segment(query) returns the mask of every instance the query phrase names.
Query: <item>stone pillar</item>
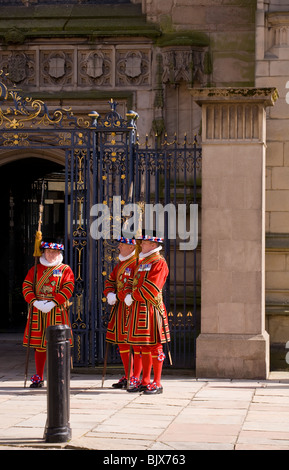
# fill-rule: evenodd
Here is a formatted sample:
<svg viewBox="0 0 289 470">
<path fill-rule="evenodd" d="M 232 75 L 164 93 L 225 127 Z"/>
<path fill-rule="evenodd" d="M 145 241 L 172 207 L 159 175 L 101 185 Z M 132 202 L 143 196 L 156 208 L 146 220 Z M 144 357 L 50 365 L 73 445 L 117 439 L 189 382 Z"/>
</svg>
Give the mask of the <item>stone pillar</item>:
<svg viewBox="0 0 289 470">
<path fill-rule="evenodd" d="M 265 329 L 265 291 L 264 280 L 265 268 L 264 264 L 265 250 L 265 188 L 266 106 L 273 105 L 277 97 L 277 89 L 269 88 L 258 89 L 254 88 L 228 88 L 224 89 L 209 88 L 205 89 L 192 89 L 191 93 L 195 100 L 202 108 L 202 223 L 201 332 L 197 340 L 196 363 L 196 377 L 259 379 L 267 379 L 269 371 L 269 337 Z"/>
</svg>

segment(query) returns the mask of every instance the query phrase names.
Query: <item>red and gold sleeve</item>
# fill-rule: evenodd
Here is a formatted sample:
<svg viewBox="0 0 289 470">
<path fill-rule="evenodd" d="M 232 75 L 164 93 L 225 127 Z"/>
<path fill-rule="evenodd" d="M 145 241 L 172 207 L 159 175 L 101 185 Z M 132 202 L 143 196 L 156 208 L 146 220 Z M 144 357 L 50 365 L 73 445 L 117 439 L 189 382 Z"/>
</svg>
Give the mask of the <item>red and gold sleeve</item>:
<svg viewBox="0 0 289 470">
<path fill-rule="evenodd" d="M 107 296 L 109 292 L 117 293 L 116 292 L 117 288 L 116 287 L 117 269 L 117 266 L 116 265 L 105 282 L 104 295 Z"/>
<path fill-rule="evenodd" d="M 122 303 L 125 299 L 125 298 L 127 295 L 132 293 L 133 277 L 134 272 L 136 268 L 136 260 L 134 260 L 134 262 L 127 268 L 130 270 L 130 274 L 126 279 L 125 285 L 122 289 L 117 292 L 117 296 L 118 300 L 122 301 Z"/>
<path fill-rule="evenodd" d="M 73 294 L 74 288 L 74 276 L 73 272 L 69 266 L 66 266 L 62 276 L 59 292 L 54 296 L 53 300 L 57 305 L 57 306 L 61 305 L 71 298 Z"/>
<path fill-rule="evenodd" d="M 132 296 L 134 300 L 143 302 L 147 300 L 151 302 L 151 303 L 155 303 L 157 298 L 163 287 L 165 283 L 169 271 L 165 260 L 162 260 L 152 264 L 150 271 L 146 271 L 141 284 L 133 287 Z"/>
<path fill-rule="evenodd" d="M 37 300 L 37 298 L 34 292 L 33 288 L 34 268 L 33 266 L 28 272 L 26 277 L 25 278 L 22 286 L 22 290 L 25 301 L 30 304 Z"/>
<path fill-rule="evenodd" d="M 117 296 L 118 300 L 119 300 L 123 302 L 126 296 L 127 295 L 132 293 L 132 279 L 130 276 L 127 281 L 125 287 L 117 292 Z"/>
</svg>

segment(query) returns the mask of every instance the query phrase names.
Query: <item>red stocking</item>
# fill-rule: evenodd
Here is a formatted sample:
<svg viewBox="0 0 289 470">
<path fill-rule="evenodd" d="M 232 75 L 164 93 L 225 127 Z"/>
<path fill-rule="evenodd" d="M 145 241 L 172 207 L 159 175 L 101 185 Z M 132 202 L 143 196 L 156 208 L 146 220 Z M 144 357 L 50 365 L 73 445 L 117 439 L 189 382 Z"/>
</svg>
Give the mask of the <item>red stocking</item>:
<svg viewBox="0 0 289 470">
<path fill-rule="evenodd" d="M 41 378 L 42 381 L 43 379 L 44 370 L 46 359 L 46 349 L 36 349 L 35 352 L 35 356 L 36 372 Z"/>
<path fill-rule="evenodd" d="M 129 345 L 123 344 L 118 344 L 119 349 L 122 361 L 124 368 L 126 380 L 128 377 L 129 359 L 129 353 L 130 349 Z M 131 361 L 131 370 L 129 375 L 131 376 L 132 374 L 133 362 L 133 358 Z"/>
<path fill-rule="evenodd" d="M 142 384 L 147 386 L 150 382 L 150 378 L 152 365 L 152 358 L 149 346 L 143 346 L 142 349 L 142 359 L 143 373 Z"/>
<path fill-rule="evenodd" d="M 141 346 L 135 346 L 133 347 L 134 353 L 134 361 L 133 374 L 138 380 L 140 377 L 140 376 L 142 369 L 142 355 Z"/>
<path fill-rule="evenodd" d="M 159 388 L 161 385 L 161 378 L 163 362 L 165 357 L 163 352 L 163 348 L 161 344 L 160 343 L 153 347 L 152 348 L 152 362 L 154 374 L 154 381 Z"/>
</svg>

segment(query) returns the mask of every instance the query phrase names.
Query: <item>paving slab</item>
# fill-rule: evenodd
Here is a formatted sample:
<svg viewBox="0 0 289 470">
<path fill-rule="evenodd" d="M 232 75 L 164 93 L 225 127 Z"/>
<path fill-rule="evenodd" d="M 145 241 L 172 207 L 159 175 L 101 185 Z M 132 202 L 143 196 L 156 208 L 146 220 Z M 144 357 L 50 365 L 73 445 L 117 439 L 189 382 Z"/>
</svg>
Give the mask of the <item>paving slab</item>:
<svg viewBox="0 0 289 470">
<path fill-rule="evenodd" d="M 112 385 L 119 377 L 115 374 L 107 376 L 103 388 L 99 373 L 81 373 L 75 369 L 71 371 L 70 394 L 70 424 L 73 438 L 67 443 L 49 444 L 44 441 L 43 436 L 47 415 L 47 388 L 31 389 L 23 386 L 23 375 L 25 356 L 19 337 L 11 336 L 5 339 L 0 333 L 0 450 L 86 450 L 107 452 L 110 457 L 112 452 L 149 452 L 163 454 L 189 455 L 188 453 L 195 450 L 289 450 L 289 373 L 272 373 L 268 380 L 240 380 L 197 378 L 192 375 L 168 374 L 164 371 L 162 382 L 164 389 L 164 394 L 152 396 L 112 389 Z M 34 368 L 32 357 L 29 368 Z"/>
</svg>

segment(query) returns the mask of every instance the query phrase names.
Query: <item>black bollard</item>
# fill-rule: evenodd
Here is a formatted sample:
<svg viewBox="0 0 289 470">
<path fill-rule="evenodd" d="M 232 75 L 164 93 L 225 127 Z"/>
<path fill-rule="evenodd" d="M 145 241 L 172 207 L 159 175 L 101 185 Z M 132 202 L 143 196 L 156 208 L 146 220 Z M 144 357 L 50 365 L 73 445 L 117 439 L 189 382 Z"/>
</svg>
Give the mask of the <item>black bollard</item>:
<svg viewBox="0 0 289 470">
<path fill-rule="evenodd" d="M 68 442 L 71 438 L 71 430 L 69 422 L 70 412 L 70 345 L 69 341 L 71 333 L 70 329 L 66 324 L 47 327 L 47 416 L 47 420 L 44 435 L 45 442 L 54 443 Z"/>
</svg>

